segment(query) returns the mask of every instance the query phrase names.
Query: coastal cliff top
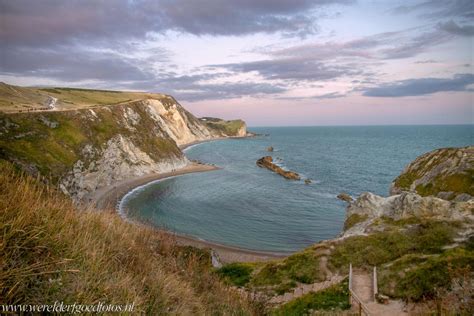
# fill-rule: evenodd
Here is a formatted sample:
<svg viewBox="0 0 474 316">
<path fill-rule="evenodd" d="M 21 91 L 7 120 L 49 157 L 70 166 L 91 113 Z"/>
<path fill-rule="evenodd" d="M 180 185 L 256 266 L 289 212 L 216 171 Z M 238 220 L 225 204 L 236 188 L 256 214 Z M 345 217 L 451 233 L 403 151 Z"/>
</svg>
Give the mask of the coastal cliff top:
<svg viewBox="0 0 474 316">
<path fill-rule="evenodd" d="M 456 199 L 467 200 L 470 196 L 474 196 L 474 145 L 461 148 L 443 148 L 432 151 L 420 156 L 410 163 L 400 175 L 393 181 L 390 194 L 398 194 L 404 191 L 415 192 L 422 196 L 428 196 L 432 195 L 443 199 L 450 200 Z"/>
<path fill-rule="evenodd" d="M 57 87 L 40 88 L 32 87 L 23 87 L 11 85 L 1 82 L 0 85 L 0 111 L 7 113 L 54 110 L 74 110 L 96 106 L 117 104 L 146 99 L 155 99 L 160 100 L 163 104 L 176 102 L 173 97 L 164 94 L 156 93 L 139 92 L 104 90 Z"/>
</svg>

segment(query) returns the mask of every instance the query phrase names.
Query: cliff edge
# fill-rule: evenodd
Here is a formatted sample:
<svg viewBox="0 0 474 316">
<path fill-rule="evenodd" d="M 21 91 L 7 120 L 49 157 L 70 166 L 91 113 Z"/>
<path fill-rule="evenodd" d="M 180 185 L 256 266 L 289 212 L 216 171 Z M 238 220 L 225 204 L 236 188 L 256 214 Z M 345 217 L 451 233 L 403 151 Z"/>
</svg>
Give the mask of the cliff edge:
<svg viewBox="0 0 474 316">
<path fill-rule="evenodd" d="M 145 99 L 128 101 L 110 105 L 80 106 L 63 110 L 40 110 L 4 113 L 0 112 L 0 158 L 10 161 L 32 175 L 42 175 L 45 180 L 58 185 L 61 190 L 78 202 L 83 201 L 94 191 L 122 180 L 147 174 L 168 172 L 186 166 L 189 162 L 180 149 L 179 145 L 205 140 L 224 137 L 246 136 L 246 124 L 240 120 L 230 121 L 218 120 L 213 126 L 195 117 L 170 96 L 155 94 L 151 94 Z M 91 93 L 96 101 L 112 93 L 94 90 L 72 89 L 75 98 L 79 100 L 81 95 L 88 96 L 91 103 Z M 57 99 L 59 103 L 67 103 L 68 99 Z M 49 89 L 66 93 L 67 89 Z M 22 103 L 28 95 L 22 93 Z M 12 91 L 20 91 L 12 87 Z"/>
<path fill-rule="evenodd" d="M 444 148 L 435 150 L 427 153 L 417 158 L 407 166 L 403 172 L 393 181 L 390 193 L 394 195 L 405 191 L 417 193 L 422 196 L 436 196 L 443 199 L 450 200 L 469 200 L 474 194 L 474 146 L 459 148 Z"/>
</svg>

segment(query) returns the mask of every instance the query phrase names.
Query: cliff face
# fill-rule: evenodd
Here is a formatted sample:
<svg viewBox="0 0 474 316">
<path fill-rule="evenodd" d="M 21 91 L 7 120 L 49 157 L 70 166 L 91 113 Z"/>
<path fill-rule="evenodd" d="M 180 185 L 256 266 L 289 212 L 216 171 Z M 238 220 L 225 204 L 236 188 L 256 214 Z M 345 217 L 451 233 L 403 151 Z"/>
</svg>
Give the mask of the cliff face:
<svg viewBox="0 0 474 316">
<path fill-rule="evenodd" d="M 432 151 L 419 157 L 407 166 L 400 176 L 396 178 L 392 184 L 390 194 L 398 194 L 404 191 L 415 192 L 422 196 L 429 196 L 431 195 L 448 200 L 467 200 L 474 195 L 474 146 L 470 146 L 462 148 L 445 148 Z"/>
<path fill-rule="evenodd" d="M 60 187 L 63 192 L 69 195 L 76 201 L 84 200 L 89 194 L 102 187 L 108 186 L 117 181 L 150 173 L 165 172 L 184 166 L 189 162 L 178 147 L 182 144 L 219 137 L 240 136 L 240 133 L 232 134 L 220 129 L 213 128 L 203 123 L 179 105 L 172 97 L 164 96 L 159 99 L 147 99 L 106 106 L 95 106 L 84 109 L 61 111 L 49 111 L 22 113 L 0 114 L 0 158 L 12 161 L 23 169 L 32 174 L 41 174 Z"/>
</svg>

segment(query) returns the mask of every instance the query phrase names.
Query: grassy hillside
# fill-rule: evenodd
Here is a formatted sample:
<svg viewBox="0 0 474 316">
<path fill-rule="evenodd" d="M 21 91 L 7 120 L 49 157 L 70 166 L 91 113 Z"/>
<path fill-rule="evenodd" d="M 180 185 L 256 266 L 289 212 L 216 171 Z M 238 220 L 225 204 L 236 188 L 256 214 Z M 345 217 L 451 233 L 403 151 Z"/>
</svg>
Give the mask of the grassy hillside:
<svg viewBox="0 0 474 316">
<path fill-rule="evenodd" d="M 60 110 L 67 110 L 85 108 L 98 105 L 105 105 L 121 103 L 141 99 L 154 99 L 165 100 L 169 98 L 173 102 L 171 97 L 162 94 L 141 92 L 131 92 L 87 89 L 65 88 L 56 87 L 52 88 L 39 88 L 21 87 L 0 83 L 0 111 L 7 112 L 15 112 L 41 109 L 47 106 L 51 97 L 58 99 L 55 106 Z"/>
<path fill-rule="evenodd" d="M 469 146 L 462 148 L 446 148 L 434 150 L 419 157 L 407 166 L 400 176 L 395 179 L 392 185 L 392 193 L 398 193 L 402 191 L 414 191 L 423 196 L 427 196 L 432 195 L 451 200 L 455 198 L 459 195 L 467 195 L 474 196 L 474 146 Z"/>
<path fill-rule="evenodd" d="M 244 121 L 239 119 L 237 120 L 224 120 L 216 118 L 206 117 L 202 118 L 200 118 L 200 121 L 204 123 L 209 127 L 215 130 L 221 131 L 223 133 L 227 135 L 236 135 L 240 129 L 244 126 L 245 126 L 245 122 Z"/>
<path fill-rule="evenodd" d="M 236 263 L 221 268 L 220 273 L 221 277 L 228 282 L 271 297 L 293 291 L 298 283 L 309 284 L 328 280 L 328 269 L 331 274 L 347 275 L 350 262 L 355 268 L 364 269 L 370 272 L 373 266 L 377 266 L 379 273 L 379 293 L 408 302 L 437 302 L 448 309 L 451 300 L 459 299 L 465 293 L 474 293 L 474 288 L 469 283 L 473 276 L 474 252 L 474 236 L 462 242 L 455 243 L 455 239 L 459 237 L 464 224 L 456 221 L 451 222 L 414 218 L 398 221 L 382 219 L 376 224 L 375 233 L 365 236 L 356 236 L 338 240 L 333 240 L 321 242 L 281 260 L 258 264 Z M 275 313 L 283 315 L 287 312 L 298 311 L 297 315 L 313 310 L 343 309 L 347 308 L 347 293 L 344 294 L 344 287 L 335 285 L 331 291 L 329 301 L 322 301 L 321 297 L 329 294 L 322 292 L 317 295 L 306 295 L 277 309 Z M 466 311 L 468 302 L 458 302 L 459 312 Z M 328 265 L 323 269 L 320 261 L 324 258 Z M 455 287 L 460 281 L 462 285 L 460 290 Z"/>
<path fill-rule="evenodd" d="M 113 304 L 135 303 L 135 311 L 155 315 L 166 314 L 189 315 L 252 315 L 260 312 L 252 304 L 221 283 L 212 272 L 209 252 L 187 247 L 179 247 L 169 238 L 149 229 L 126 223 L 113 213 L 100 213 L 92 209 L 77 211 L 68 199 L 30 177 L 18 173 L 11 164 L 0 160 L 0 293 L 0 304 L 52 304 L 56 301 L 68 303 L 92 304 L 102 302 Z"/>
<path fill-rule="evenodd" d="M 131 102 L 126 105 L 104 106 L 89 110 L 61 111 L 0 114 L 0 156 L 24 166 L 26 170 L 37 171 L 43 175 L 51 176 L 54 182 L 72 168 L 76 161 L 86 159 L 83 150 L 86 145 L 96 149 L 104 147 L 108 140 L 117 135 L 129 138 L 144 152 L 148 154 L 152 159 L 158 160 L 170 157 L 180 157 L 181 153 L 175 142 L 156 127 L 156 123 L 139 102 Z M 140 125 L 139 129 L 130 127 L 124 120 L 131 108 L 140 117 Z"/>
</svg>

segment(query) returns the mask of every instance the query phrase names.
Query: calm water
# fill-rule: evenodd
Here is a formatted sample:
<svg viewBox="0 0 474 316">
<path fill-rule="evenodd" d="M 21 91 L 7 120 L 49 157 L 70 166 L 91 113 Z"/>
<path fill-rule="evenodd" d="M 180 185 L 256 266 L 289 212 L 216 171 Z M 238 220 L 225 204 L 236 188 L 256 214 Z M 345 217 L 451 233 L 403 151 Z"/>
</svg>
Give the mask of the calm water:
<svg viewBox="0 0 474 316">
<path fill-rule="evenodd" d="M 191 147 L 185 152 L 188 157 L 221 166 L 223 170 L 180 176 L 145 186 L 127 196 L 124 205 L 132 217 L 162 227 L 206 240 L 249 249 L 285 252 L 298 250 L 323 239 L 332 238 L 341 232 L 345 214 L 345 203 L 336 198 L 337 193 L 346 192 L 355 196 L 367 190 L 386 197 L 391 182 L 403 169 L 405 165 L 423 153 L 441 147 L 473 145 L 474 141 L 474 125 L 466 126 L 410 126 L 360 127 L 307 127 L 251 128 L 250 130 L 271 135 L 246 139 L 215 141 Z M 302 182 L 289 181 L 274 173 L 256 166 L 256 159 L 269 154 L 280 159 L 283 166 L 313 180 L 312 184 L 306 185 Z M 265 152 L 268 145 L 276 148 L 274 153 Z"/>
</svg>

